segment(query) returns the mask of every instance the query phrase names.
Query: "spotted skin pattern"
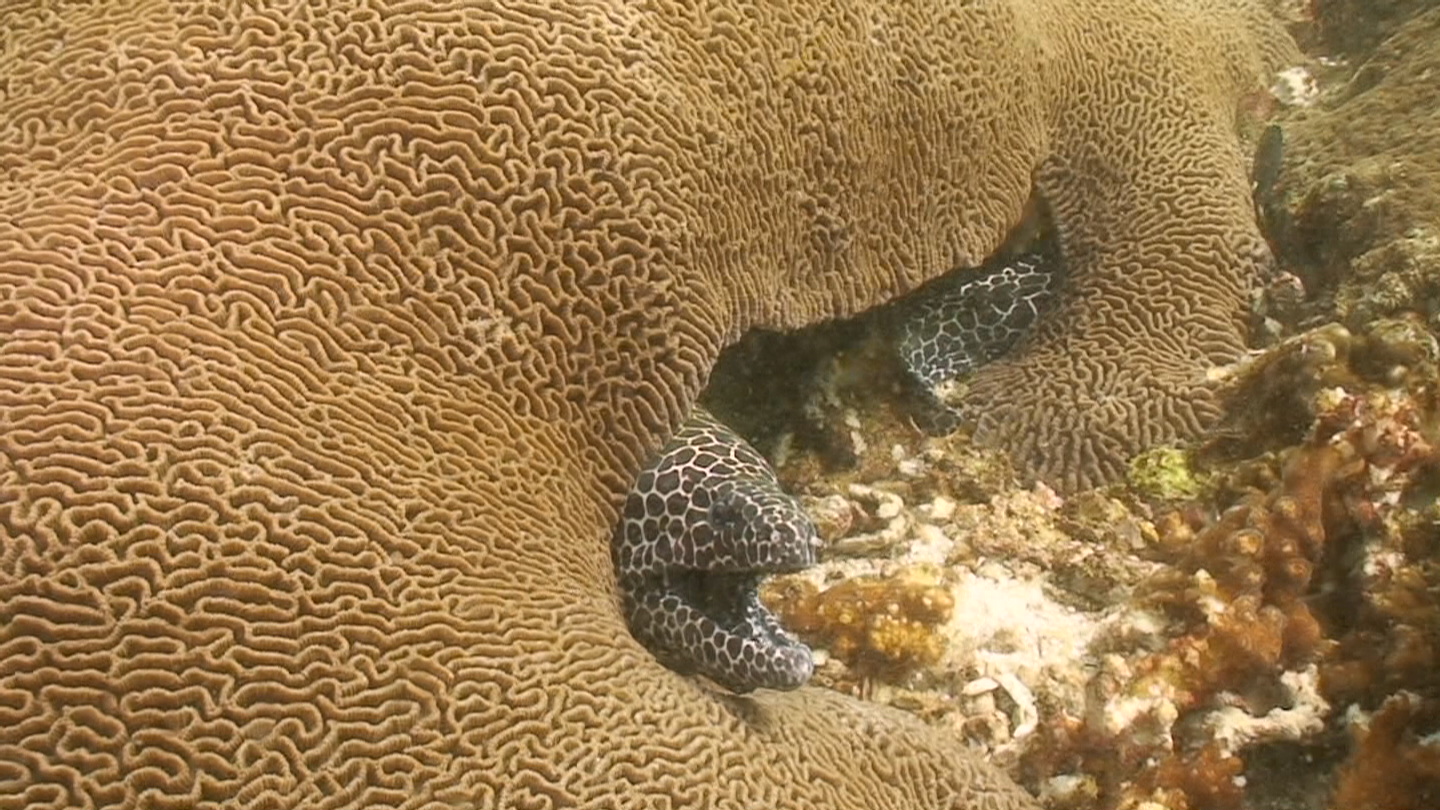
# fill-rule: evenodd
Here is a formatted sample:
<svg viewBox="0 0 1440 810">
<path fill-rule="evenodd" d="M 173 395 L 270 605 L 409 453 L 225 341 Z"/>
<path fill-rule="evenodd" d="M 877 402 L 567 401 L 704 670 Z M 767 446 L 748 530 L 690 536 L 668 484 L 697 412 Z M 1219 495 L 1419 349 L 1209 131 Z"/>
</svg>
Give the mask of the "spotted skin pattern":
<svg viewBox="0 0 1440 810">
<path fill-rule="evenodd" d="M 759 688 L 790 690 L 804 684 L 814 671 L 811 651 L 782 628 L 758 600 L 758 583 L 767 574 L 800 570 L 814 565 L 819 541 L 814 524 L 797 501 L 781 490 L 771 467 L 757 451 L 699 407 L 653 463 L 643 471 L 628 496 L 612 547 L 623 606 L 633 634 L 663 663 L 682 674 L 699 674 L 739 694 Z"/>
<path fill-rule="evenodd" d="M 1039 251 L 985 266 L 977 273 L 960 273 L 943 278 L 916 296 L 902 315 L 899 353 L 909 372 L 927 389 L 965 375 L 1008 352 L 1045 312 L 1054 299 L 1060 283 L 1059 261 L 1049 252 Z"/>
<path fill-rule="evenodd" d="M 780 489 L 772 469 L 757 451 L 699 407 L 653 463 L 643 471 L 628 496 L 612 547 L 624 609 L 633 634 L 670 668 L 686 674 L 700 674 L 740 694 L 759 688 L 792 689 L 806 683 L 813 671 L 811 651 L 783 629 L 758 600 L 757 584 L 764 574 L 803 569 L 814 564 L 817 541 L 814 524 L 797 501 Z M 1059 284 L 1058 264 L 1048 252 L 1037 252 L 937 283 L 916 297 L 901 314 L 900 354 L 909 371 L 929 393 L 939 384 L 960 377 L 1007 352 L 1047 309 Z M 941 413 L 933 417 L 938 426 L 953 425 L 954 417 L 930 394 Z"/>
</svg>

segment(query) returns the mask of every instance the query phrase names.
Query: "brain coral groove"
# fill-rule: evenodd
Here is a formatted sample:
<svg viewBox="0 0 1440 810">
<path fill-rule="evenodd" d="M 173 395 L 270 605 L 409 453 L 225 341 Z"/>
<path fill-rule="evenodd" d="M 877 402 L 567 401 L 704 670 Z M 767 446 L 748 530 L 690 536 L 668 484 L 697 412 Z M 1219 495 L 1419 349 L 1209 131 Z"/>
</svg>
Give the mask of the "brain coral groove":
<svg viewBox="0 0 1440 810">
<path fill-rule="evenodd" d="M 740 700 L 715 695 L 665 670 L 629 637 L 617 607 L 607 542 L 620 500 L 642 462 L 688 411 L 720 348 L 750 326 L 791 327 L 860 310 L 994 250 L 1024 208 L 1033 170 L 1052 149 L 1043 55 L 1057 47 L 1028 3 L 738 3 L 150 3 L 0 3 L 0 728 L 0 806 L 549 807 L 1026 808 L 1030 800 L 951 741 L 906 718 L 816 689 Z M 1090 47 L 1124 58 L 1122 43 L 1101 38 Z"/>
</svg>

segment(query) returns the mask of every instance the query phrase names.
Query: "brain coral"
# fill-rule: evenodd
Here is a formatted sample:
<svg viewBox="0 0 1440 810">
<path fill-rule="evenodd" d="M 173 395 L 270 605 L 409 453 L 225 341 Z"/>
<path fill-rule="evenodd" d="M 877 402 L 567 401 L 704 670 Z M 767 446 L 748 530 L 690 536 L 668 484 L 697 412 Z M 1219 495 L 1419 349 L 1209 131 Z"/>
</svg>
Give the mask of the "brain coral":
<svg viewBox="0 0 1440 810">
<path fill-rule="evenodd" d="M 1161 4 L 1148 0 L 1094 0 L 1073 6 L 1073 13 L 1047 14 L 1047 58 L 1038 64 L 1054 146 L 1035 172 L 1037 187 L 1053 213 L 1072 285 L 1014 358 L 986 366 L 970 382 L 962 411 L 977 423 L 977 438 L 1009 448 L 1021 463 L 1062 487 L 1074 489 L 1122 479 L 1128 459 L 1148 447 L 1193 437 L 1218 416 L 1219 403 L 1204 373 L 1209 367 L 1237 360 L 1244 349 L 1241 319 L 1247 294 L 1270 255 L 1256 225 L 1242 153 L 1236 134 L 1238 105 L 1260 87 L 1256 79 L 1293 57 L 1293 43 L 1265 23 L 1267 11 L 1218 0 L 1183 0 Z"/>
<path fill-rule="evenodd" d="M 812 689 L 742 699 L 714 694 L 662 668 L 625 632 L 607 546 L 620 500 L 645 458 L 685 415 L 720 348 L 749 326 L 790 327 L 859 310 L 993 251 L 1022 210 L 1036 166 L 1063 214 L 1088 196 L 1114 215 L 1139 204 L 1100 179 L 1133 165 L 1111 149 L 1111 109 L 1131 92 L 1094 75 L 1096 67 L 1136 80 L 1126 61 L 1145 58 L 1163 79 L 1220 41 L 1244 50 L 1222 13 L 1137 50 L 1114 5 L 1005 3 L 471 2 L 0 2 L 0 670 L 0 806 L 267 806 L 1023 808 L 1026 797 L 953 743 L 900 716 Z M 1148 121 L 1172 137 L 1224 99 L 1202 82 L 1201 111 L 1152 82 Z M 1066 238 L 1106 256 L 1111 219 L 1079 218 Z M 1069 100 L 1061 62 L 1083 58 L 1094 93 Z M 1167 244 L 1122 237 L 1121 252 Z M 1212 235 L 1215 261 L 1231 256 L 1219 230 Z M 1145 190 L 1192 178 L 1144 177 Z M 1201 148 L 1199 172 L 1219 160 Z"/>
</svg>

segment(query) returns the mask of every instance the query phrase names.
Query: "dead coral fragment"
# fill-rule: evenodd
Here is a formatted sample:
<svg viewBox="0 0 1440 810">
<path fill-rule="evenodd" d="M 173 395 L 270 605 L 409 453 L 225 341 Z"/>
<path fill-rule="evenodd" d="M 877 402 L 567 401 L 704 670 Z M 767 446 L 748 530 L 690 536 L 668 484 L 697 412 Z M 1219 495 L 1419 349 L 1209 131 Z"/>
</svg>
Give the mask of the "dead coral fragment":
<svg viewBox="0 0 1440 810">
<path fill-rule="evenodd" d="M 821 591 L 811 581 L 791 577 L 771 583 L 761 597 L 780 617 L 782 622 L 811 644 L 829 649 L 830 653 L 864 676 L 894 681 L 920 668 L 938 663 L 948 644 L 940 628 L 951 619 L 955 599 L 936 577 L 921 569 L 911 568 L 890 576 L 863 576 L 845 581 Z"/>
</svg>

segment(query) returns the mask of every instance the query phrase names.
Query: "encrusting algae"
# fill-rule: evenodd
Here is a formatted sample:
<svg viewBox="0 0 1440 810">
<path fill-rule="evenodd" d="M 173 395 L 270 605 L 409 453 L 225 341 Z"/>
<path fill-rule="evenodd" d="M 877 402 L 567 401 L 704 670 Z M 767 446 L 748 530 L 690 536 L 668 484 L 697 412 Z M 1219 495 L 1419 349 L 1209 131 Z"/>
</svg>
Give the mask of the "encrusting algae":
<svg viewBox="0 0 1440 810">
<path fill-rule="evenodd" d="M 1196 498 L 1201 494 L 1206 483 L 1203 475 L 1198 474 L 1189 455 L 1185 450 L 1175 447 L 1159 447 L 1141 453 L 1132 459 L 1127 479 L 1129 485 L 1137 491 L 1158 500 L 1179 500 Z"/>
</svg>

